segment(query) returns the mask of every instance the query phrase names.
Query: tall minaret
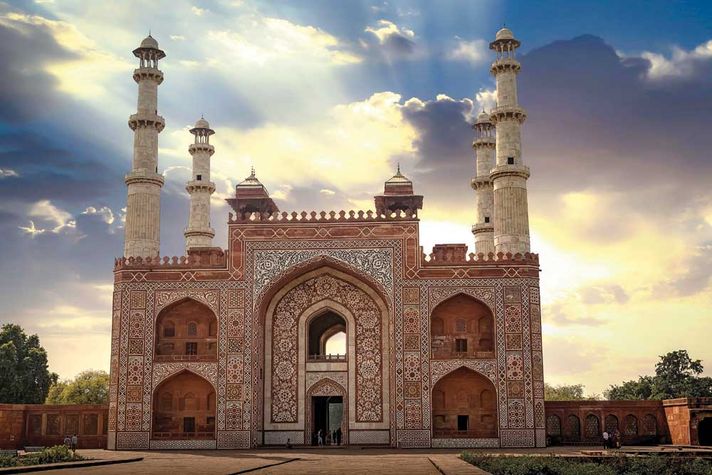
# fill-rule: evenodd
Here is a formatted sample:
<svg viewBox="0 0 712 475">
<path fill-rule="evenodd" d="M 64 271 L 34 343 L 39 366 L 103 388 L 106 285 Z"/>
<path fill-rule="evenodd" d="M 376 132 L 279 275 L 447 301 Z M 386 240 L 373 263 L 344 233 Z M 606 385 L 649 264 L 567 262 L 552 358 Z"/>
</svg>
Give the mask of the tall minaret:
<svg viewBox="0 0 712 475">
<path fill-rule="evenodd" d="M 139 60 L 139 68 L 134 70 L 133 78 L 138 84 L 138 112 L 130 116 L 128 124 L 134 132 L 134 150 L 131 172 L 124 178 L 128 189 L 128 195 L 125 228 L 125 239 L 124 256 L 129 257 L 154 257 L 159 255 L 160 233 L 160 192 L 164 182 L 163 176 L 158 173 L 158 135 L 166 125 L 163 117 L 157 115 L 157 89 L 163 80 L 163 74 L 158 68 L 158 61 L 165 57 L 165 53 L 159 49 L 157 41 L 149 35 L 133 53 Z"/>
<path fill-rule="evenodd" d="M 524 253 L 530 251 L 530 245 L 526 181 L 530 174 L 528 167 L 523 165 L 521 154 L 521 139 L 520 128 L 526 117 L 526 112 L 518 105 L 516 77 L 520 69 L 520 64 L 515 57 L 515 50 L 521 45 L 509 29 L 503 28 L 497 32 L 495 41 L 490 43 L 490 48 L 496 51 L 496 59 L 492 64 L 490 71 L 496 77 L 497 105 L 491 112 L 491 117 L 496 127 L 496 165 L 490 175 L 494 190 L 494 243 L 496 252 Z"/>
<path fill-rule="evenodd" d="M 193 170 L 192 180 L 187 183 L 186 189 L 190 195 L 191 201 L 188 226 L 184 233 L 186 241 L 186 252 L 193 248 L 212 247 L 212 239 L 216 233 L 210 226 L 210 198 L 215 190 L 215 186 L 210 177 L 210 158 L 214 153 L 214 147 L 209 142 L 209 137 L 214 134 L 214 130 L 210 129 L 209 123 L 201 117 L 190 131 L 195 137 L 194 143 L 189 146 L 189 152 L 193 158 L 192 166 Z"/>
<path fill-rule="evenodd" d="M 482 253 L 486 255 L 495 252 L 494 240 L 493 199 L 493 187 L 490 174 L 495 164 L 495 129 L 489 115 L 483 110 L 479 115 L 473 127 L 475 131 L 475 139 L 472 145 L 475 151 L 476 161 L 476 176 L 472 179 L 471 184 L 476 193 L 477 222 L 472 227 L 472 232 L 474 236 L 476 253 Z"/>
</svg>

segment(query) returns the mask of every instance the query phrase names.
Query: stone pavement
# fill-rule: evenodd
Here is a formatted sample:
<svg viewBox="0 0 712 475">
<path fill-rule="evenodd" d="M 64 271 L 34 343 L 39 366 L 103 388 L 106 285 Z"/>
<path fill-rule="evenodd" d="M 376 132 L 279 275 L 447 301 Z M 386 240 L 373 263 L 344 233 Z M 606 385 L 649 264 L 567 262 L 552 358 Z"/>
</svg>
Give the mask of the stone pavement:
<svg viewBox="0 0 712 475">
<path fill-rule="evenodd" d="M 144 457 L 142 461 L 110 466 L 65 469 L 52 471 L 58 474 L 70 473 L 87 474 L 156 474 L 177 475 L 186 473 L 191 475 L 248 473 L 261 474 L 376 474 L 381 473 L 419 475 L 481 474 L 485 473 L 458 458 L 459 451 L 425 451 L 378 449 L 361 450 L 357 449 L 294 449 L 288 450 L 215 451 L 146 451 L 118 452 L 99 450 L 81 450 L 81 455 L 101 459 Z"/>
</svg>

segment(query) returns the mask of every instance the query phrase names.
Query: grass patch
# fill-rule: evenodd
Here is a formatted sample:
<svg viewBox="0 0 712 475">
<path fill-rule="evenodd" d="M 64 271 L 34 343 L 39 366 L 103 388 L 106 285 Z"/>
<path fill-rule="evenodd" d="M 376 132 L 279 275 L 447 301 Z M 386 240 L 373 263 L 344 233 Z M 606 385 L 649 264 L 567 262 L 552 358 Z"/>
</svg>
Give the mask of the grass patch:
<svg viewBox="0 0 712 475">
<path fill-rule="evenodd" d="M 68 462 L 86 460 L 85 458 L 79 455 L 73 455 L 70 449 L 63 445 L 60 445 L 47 448 L 39 452 L 32 453 L 19 457 L 0 457 L 0 467 L 10 467 L 36 465 L 64 462 Z"/>
<path fill-rule="evenodd" d="M 698 457 L 669 456 L 663 455 L 599 457 L 592 458 L 582 457 L 524 456 L 494 456 L 463 452 L 460 457 L 467 462 L 495 475 L 684 475 L 712 475 L 712 462 Z"/>
</svg>

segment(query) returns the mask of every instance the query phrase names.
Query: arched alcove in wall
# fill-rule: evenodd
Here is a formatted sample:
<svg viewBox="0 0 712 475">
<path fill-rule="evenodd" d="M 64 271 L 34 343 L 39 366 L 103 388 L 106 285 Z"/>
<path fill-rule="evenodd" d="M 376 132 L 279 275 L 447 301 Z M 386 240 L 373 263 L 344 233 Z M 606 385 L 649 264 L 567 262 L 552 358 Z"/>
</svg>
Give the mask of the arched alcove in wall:
<svg viewBox="0 0 712 475">
<path fill-rule="evenodd" d="M 182 440 L 215 439 L 216 394 L 212 385 L 205 379 L 189 371 L 182 371 L 164 380 L 154 391 L 152 413 L 153 421 L 152 438 L 158 440 Z"/>
<path fill-rule="evenodd" d="M 156 361 L 215 361 L 217 357 L 217 318 L 211 309 L 205 305 L 195 300 L 188 298 L 174 303 L 160 311 L 156 320 Z"/>
<path fill-rule="evenodd" d="M 347 323 L 344 317 L 333 310 L 329 309 L 311 318 L 308 323 L 308 357 L 309 361 L 314 361 L 345 360 L 347 355 L 346 348 L 346 341 Z"/>
<path fill-rule="evenodd" d="M 494 317 L 488 306 L 482 302 L 468 295 L 462 294 L 457 294 L 442 302 L 433 309 L 431 316 L 431 345 L 433 358 L 491 357 L 494 349 Z"/>
<path fill-rule="evenodd" d="M 472 438 L 493 438 L 498 436 L 496 392 L 494 385 L 484 376 L 468 368 L 462 367 L 455 370 L 438 380 L 433 389 L 432 405 L 433 433 L 433 438 L 453 438 L 457 437 Z"/>
</svg>

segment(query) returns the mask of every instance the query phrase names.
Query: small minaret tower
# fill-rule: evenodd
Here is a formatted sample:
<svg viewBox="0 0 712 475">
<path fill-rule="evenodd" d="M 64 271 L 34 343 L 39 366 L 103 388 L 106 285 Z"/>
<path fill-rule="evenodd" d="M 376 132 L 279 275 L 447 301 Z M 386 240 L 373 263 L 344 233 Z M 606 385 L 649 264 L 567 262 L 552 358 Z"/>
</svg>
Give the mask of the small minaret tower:
<svg viewBox="0 0 712 475">
<path fill-rule="evenodd" d="M 186 241 L 186 251 L 196 248 L 206 248 L 212 246 L 212 239 L 216 233 L 210 226 L 210 199 L 215 190 L 215 186 L 210 177 L 210 159 L 214 152 L 214 147 L 209 142 L 209 137 L 214 134 L 207 121 L 201 117 L 190 131 L 195 137 L 194 143 L 189 146 L 189 153 L 193 156 L 192 167 L 192 180 L 187 183 L 186 189 L 190 196 L 191 202 L 188 226 L 185 230 L 184 234 Z"/>
<path fill-rule="evenodd" d="M 487 255 L 495 252 L 493 212 L 494 208 L 493 187 L 490 174 L 495 164 L 495 128 L 488 114 L 483 110 L 479 115 L 473 127 L 475 131 L 475 139 L 473 144 L 476 160 L 476 176 L 472 179 L 471 184 L 476 193 L 476 202 L 477 218 L 476 223 L 472 227 L 472 232 L 474 236 L 476 253 Z"/>
<path fill-rule="evenodd" d="M 495 76 L 497 92 L 497 105 L 491 112 L 491 118 L 496 127 L 496 164 L 490 175 L 494 192 L 494 243 L 496 252 L 511 253 L 522 253 L 529 252 L 530 246 L 526 181 L 530 175 L 529 168 L 523 165 L 521 154 L 521 137 L 520 128 L 526 117 L 526 112 L 518 105 L 517 90 L 517 75 L 521 67 L 515 56 L 515 51 L 521 45 L 509 29 L 503 28 L 496 33 L 496 39 L 490 43 L 490 48 L 496 52 L 496 58 L 489 71 Z"/>
<path fill-rule="evenodd" d="M 125 228 L 125 239 L 124 256 L 129 257 L 155 257 L 159 255 L 160 239 L 160 192 L 164 182 L 163 176 L 158 173 L 158 135 L 166 125 L 163 117 L 157 115 L 157 89 L 164 79 L 163 73 L 158 68 L 158 61 L 165 57 L 165 53 L 159 48 L 156 40 L 149 34 L 132 53 L 139 59 L 139 67 L 134 70 L 133 78 L 138 84 L 138 112 L 130 116 L 128 125 L 134 132 L 134 148 L 131 172 L 125 176 L 128 193 Z"/>
</svg>

